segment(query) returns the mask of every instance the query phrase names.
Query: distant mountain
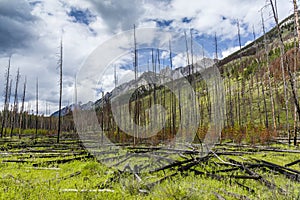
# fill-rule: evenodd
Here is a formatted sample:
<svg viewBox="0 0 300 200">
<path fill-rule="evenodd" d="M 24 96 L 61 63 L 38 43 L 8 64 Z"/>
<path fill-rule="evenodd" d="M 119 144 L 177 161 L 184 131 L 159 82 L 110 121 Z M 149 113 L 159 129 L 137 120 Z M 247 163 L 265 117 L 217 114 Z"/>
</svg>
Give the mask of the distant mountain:
<svg viewBox="0 0 300 200">
<path fill-rule="evenodd" d="M 70 112 L 74 110 L 75 106 L 75 104 L 70 104 L 72 105 L 65 106 L 65 107 L 61 109 L 61 116 L 65 116 L 69 114 Z M 78 106 L 81 110 L 89 110 L 93 108 L 94 103 L 91 101 L 87 102 L 89 103 L 83 104 L 79 103 Z M 52 112 L 51 117 L 58 117 L 59 115 L 59 111 L 57 111 L 53 113 Z"/>
<path fill-rule="evenodd" d="M 154 86 L 148 83 L 159 81 L 162 83 L 170 81 L 172 76 L 173 79 L 178 79 L 188 75 L 190 70 L 192 72 L 192 66 L 184 66 L 186 67 L 181 67 L 171 70 L 169 66 L 161 70 L 158 74 L 154 74 L 154 72 L 146 72 L 141 75 L 137 80 L 138 81 L 132 80 L 122 84 L 113 89 L 111 92 L 106 93 L 103 99 L 100 99 L 95 102 L 91 101 L 85 104 L 79 105 L 80 109 L 87 110 L 100 106 L 103 101 L 113 97 L 119 94 L 123 91 L 127 91 L 143 85 L 143 90 L 150 90 Z M 258 50 L 264 48 L 263 40 L 265 35 L 262 35 L 254 41 L 237 51 L 226 57 L 221 60 L 209 59 L 211 58 L 204 58 L 193 65 L 194 69 L 194 72 L 198 71 L 201 69 L 208 68 L 215 64 L 217 60 L 220 69 L 228 63 L 232 61 L 241 57 L 254 55 Z M 293 29 L 294 19 L 292 14 L 281 22 L 280 26 L 282 30 L 285 42 L 294 36 Z M 275 27 L 266 33 L 266 40 L 268 44 L 273 46 L 277 46 L 278 41 L 277 36 L 277 31 Z M 66 115 L 72 111 L 74 107 L 73 103 L 72 105 L 64 107 L 62 110 L 62 116 Z M 58 116 L 58 110 L 50 116 Z"/>
<path fill-rule="evenodd" d="M 208 58 L 204 58 L 197 62 L 192 66 L 181 67 L 171 70 L 170 67 L 166 67 L 156 74 L 153 72 L 145 72 L 140 76 L 139 76 L 137 80 L 132 80 L 128 82 L 122 84 L 113 89 L 111 92 L 107 92 L 104 97 L 100 99 L 95 102 L 90 101 L 85 104 L 79 104 L 78 107 L 82 110 L 89 110 L 101 106 L 102 102 L 116 96 L 124 91 L 134 90 L 137 87 L 143 86 L 141 90 L 148 91 L 154 88 L 154 84 L 150 83 L 165 83 L 170 82 L 172 77 L 175 80 L 189 75 L 189 71 L 192 72 L 192 68 L 194 68 L 194 72 L 197 72 L 203 69 L 208 68 L 214 65 L 216 61 L 212 59 Z M 65 116 L 74 110 L 75 104 L 72 104 L 61 109 L 61 116 Z M 58 117 L 60 111 L 56 111 L 50 116 Z M 139 91 L 142 92 L 144 91 Z"/>
</svg>

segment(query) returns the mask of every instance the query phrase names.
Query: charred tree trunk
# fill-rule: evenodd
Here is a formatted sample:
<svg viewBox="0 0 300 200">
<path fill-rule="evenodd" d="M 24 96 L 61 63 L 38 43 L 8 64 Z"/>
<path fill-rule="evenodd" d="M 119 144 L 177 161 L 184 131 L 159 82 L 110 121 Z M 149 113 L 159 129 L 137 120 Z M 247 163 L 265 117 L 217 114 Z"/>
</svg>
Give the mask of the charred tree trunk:
<svg viewBox="0 0 300 200">
<path fill-rule="evenodd" d="M 271 73 L 269 61 L 269 54 L 268 47 L 266 39 L 266 33 L 265 29 L 263 13 L 261 13 L 262 26 L 263 30 L 264 40 L 264 48 L 266 59 L 267 71 L 268 83 L 270 95 L 270 99 L 272 115 L 273 126 L 273 130 L 275 131 L 275 134 L 277 129 L 276 123 L 275 112 L 275 108 L 273 94 L 273 90 L 271 80 Z"/>
<path fill-rule="evenodd" d="M 59 109 L 58 124 L 57 139 L 57 143 L 59 143 L 61 131 L 61 114 L 62 98 L 62 73 L 63 57 L 63 42 L 61 38 L 60 46 L 60 50 L 59 67 L 60 80 L 59 83 Z"/>
<path fill-rule="evenodd" d="M 6 125 L 8 112 L 9 103 L 8 100 L 9 85 L 10 69 L 10 64 L 11 58 L 9 58 L 9 62 L 6 73 L 6 80 L 5 91 L 4 98 L 5 96 L 4 102 L 4 106 L 2 122 L 1 131 L 1 138 L 2 138 L 4 133 L 4 129 Z"/>
<path fill-rule="evenodd" d="M 23 124 L 24 106 L 26 91 L 26 84 L 27 80 L 25 76 L 24 86 L 23 87 L 22 103 L 20 112 L 19 127 L 19 140 L 21 137 L 23 127 L 22 124 Z"/>
<path fill-rule="evenodd" d="M 297 78 L 296 74 L 297 70 L 297 61 L 298 63 L 297 55 L 300 48 L 300 28 L 299 23 L 298 8 L 297 1 L 295 0 L 293 0 L 294 12 L 294 16 L 295 32 L 296 36 L 297 34 L 298 40 L 298 49 L 296 46 L 297 42 L 296 37 L 295 35 L 294 44 L 295 48 L 294 59 L 294 81 L 295 91 L 297 91 Z M 297 107 L 295 104 L 294 109 L 294 144 L 296 147 L 297 143 L 297 123 L 300 118 L 299 117 L 297 121 Z"/>
<path fill-rule="evenodd" d="M 15 127 L 15 122 L 17 122 L 17 118 L 18 106 L 18 88 L 19 80 L 20 76 L 19 69 L 17 70 L 16 81 L 15 89 L 14 100 L 13 108 L 12 119 L 10 134 L 10 137 L 12 137 L 13 133 L 14 125 Z"/>
<path fill-rule="evenodd" d="M 35 140 L 37 138 L 38 126 L 38 77 L 36 80 L 36 109 L 35 124 Z"/>
</svg>

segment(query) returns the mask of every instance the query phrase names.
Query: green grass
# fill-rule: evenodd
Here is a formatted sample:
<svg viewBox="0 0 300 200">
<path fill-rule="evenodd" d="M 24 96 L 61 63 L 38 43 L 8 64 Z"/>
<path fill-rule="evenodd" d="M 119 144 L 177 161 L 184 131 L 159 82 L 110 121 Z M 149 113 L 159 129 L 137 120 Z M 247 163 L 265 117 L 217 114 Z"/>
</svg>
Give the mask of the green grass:
<svg viewBox="0 0 300 200">
<path fill-rule="evenodd" d="M 195 175 L 194 172 L 183 172 L 156 185 L 150 190 L 145 186 L 175 172 L 174 170 L 167 170 L 149 174 L 145 172 L 139 175 L 142 181 L 140 181 L 131 174 L 125 173 L 119 174 L 117 169 L 110 168 L 94 159 L 89 159 L 77 160 L 63 164 L 53 163 L 37 167 L 33 167 L 33 163 L 42 163 L 54 159 L 58 160 L 77 157 L 71 154 L 77 151 L 66 148 L 61 150 L 59 145 L 52 144 L 51 148 L 47 147 L 33 147 L 29 140 L 25 138 L 18 142 L 30 145 L 26 148 L 16 146 L 1 153 L 0 160 L 0 199 L 113 199 L 217 199 L 216 195 L 220 195 L 227 199 L 238 199 L 232 195 L 246 196 L 251 199 L 300 199 L 300 183 L 291 180 L 280 174 L 264 169 L 255 169 L 255 172 L 260 174 L 266 179 L 287 191 L 288 195 L 282 195 L 275 190 L 271 190 L 267 187 L 256 180 L 241 180 L 231 179 L 229 175 L 246 175 L 243 171 L 238 170 L 233 172 L 220 174 L 228 177 L 222 180 L 213 179 L 204 175 Z M 241 156 L 219 156 L 222 160 L 226 161 L 231 158 L 240 162 L 248 162 L 255 158 L 275 163 L 279 165 L 284 165 L 300 158 L 298 154 L 283 152 L 285 153 L 259 151 L 251 154 L 245 154 Z M 231 167 L 222 165 L 219 159 L 215 157 L 206 162 L 199 164 L 195 169 L 200 171 L 209 172 L 217 170 L 226 169 Z M 30 152 L 16 155 L 9 155 L 10 152 L 19 152 L 32 149 L 47 150 L 52 153 L 51 149 L 61 153 L 68 152 L 68 156 L 47 157 L 43 157 L 39 154 Z M 214 150 L 217 152 L 226 149 L 226 151 L 246 151 L 250 149 L 254 150 L 262 147 L 239 147 L 227 145 L 217 145 Z M 286 145 L 277 145 L 273 144 L 267 148 L 299 150 L 299 147 L 289 147 Z M 19 160 L 30 161 L 27 163 L 12 163 L 2 162 L 5 160 Z M 47 144 L 50 138 L 41 137 L 38 144 Z M 235 183 L 236 181 L 254 190 L 254 192 L 249 191 Z M 300 163 L 290 167 L 296 170 L 300 170 Z M 173 154 L 174 159 L 182 160 L 183 159 Z M 69 191 L 65 191 L 69 189 L 77 189 L 79 192 Z M 104 189 L 112 191 L 94 191 L 99 189 Z M 77 172 L 81 173 L 71 177 L 69 176 Z M 62 141 L 68 143 L 68 145 L 74 145 L 72 142 Z M 1 143 L 1 146 L 9 144 Z"/>
</svg>

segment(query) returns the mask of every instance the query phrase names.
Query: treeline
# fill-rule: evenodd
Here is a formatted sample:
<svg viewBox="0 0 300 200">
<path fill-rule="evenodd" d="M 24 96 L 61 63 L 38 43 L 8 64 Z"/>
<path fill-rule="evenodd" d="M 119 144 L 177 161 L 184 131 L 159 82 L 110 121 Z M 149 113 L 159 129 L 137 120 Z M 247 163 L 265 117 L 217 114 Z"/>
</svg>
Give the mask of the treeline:
<svg viewBox="0 0 300 200">
<path fill-rule="evenodd" d="M 16 115 L 11 111 L 7 112 L 5 116 L 3 110 L 0 114 L 0 121 L 7 119 L 5 125 L 3 128 L 3 132 L 2 137 L 9 137 L 16 136 L 20 137 L 28 135 L 35 137 L 40 136 L 34 134 L 41 132 L 49 134 L 53 136 L 57 136 L 58 117 L 54 117 L 41 115 L 36 116 L 35 114 L 31 114 L 27 111 L 24 111 L 22 114 L 18 113 Z M 73 119 L 71 115 L 68 115 L 61 118 L 62 123 L 61 124 L 61 130 L 64 132 L 73 132 L 75 131 Z M 15 119 L 14 121 L 12 120 L 13 116 Z"/>
<path fill-rule="evenodd" d="M 18 69 L 14 81 L 11 77 L 11 56 L 9 60 L 5 75 L 4 101 L 4 105 L 3 109 L 0 113 L 0 123 L 1 121 L 0 137 L 11 137 L 17 134 L 21 138 L 24 129 L 28 134 L 28 130 L 32 131 L 32 135 L 36 138 L 38 135 L 39 130 L 46 130 L 50 133 L 54 134 L 55 130 L 56 132 L 57 143 L 59 143 L 60 135 L 61 131 L 65 131 L 69 132 L 75 130 L 73 121 L 72 116 L 65 116 L 63 120 L 61 115 L 62 93 L 62 84 L 63 54 L 63 41 L 61 37 L 60 46 L 59 58 L 58 62 L 60 75 L 59 78 L 60 87 L 59 88 L 59 117 L 46 117 L 43 115 L 39 115 L 39 85 L 38 76 L 36 79 L 36 83 L 35 104 L 36 102 L 35 114 L 29 114 L 29 111 L 25 111 L 25 105 L 27 81 L 26 76 L 24 78 L 23 88 L 21 100 L 21 106 L 19 100 L 19 90 L 18 92 L 20 81 L 20 71 L 18 67 Z M 14 86 L 14 92 L 12 91 Z M 10 98 L 13 97 L 13 100 Z"/>
</svg>

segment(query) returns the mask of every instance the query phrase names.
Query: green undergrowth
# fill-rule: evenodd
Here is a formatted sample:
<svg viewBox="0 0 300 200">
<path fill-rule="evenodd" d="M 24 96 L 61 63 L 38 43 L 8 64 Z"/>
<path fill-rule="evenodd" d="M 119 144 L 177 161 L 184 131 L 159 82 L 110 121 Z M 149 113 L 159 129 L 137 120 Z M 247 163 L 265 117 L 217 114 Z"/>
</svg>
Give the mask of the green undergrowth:
<svg viewBox="0 0 300 200">
<path fill-rule="evenodd" d="M 205 175 L 220 170 L 228 169 L 235 166 L 229 166 L 222 164 L 231 159 L 244 163 L 252 163 L 254 159 L 266 161 L 283 166 L 296 160 L 300 159 L 299 153 L 293 153 L 292 150 L 300 150 L 296 147 L 288 147 L 287 145 L 251 146 L 245 146 L 231 145 L 217 145 L 214 150 L 216 153 L 224 151 L 229 152 L 253 152 L 240 155 L 221 155 L 218 157 L 212 157 L 208 161 L 198 164 L 194 169 L 205 173 L 199 176 L 192 171 L 179 172 L 171 178 L 168 178 L 153 187 L 149 188 L 149 184 L 153 183 L 163 178 L 176 172 L 175 168 L 153 173 L 145 173 L 139 174 L 140 181 L 135 175 L 127 173 L 119 173 L 117 169 L 111 168 L 103 164 L 92 158 L 85 158 L 81 160 L 76 160 L 61 164 L 57 163 L 51 163 L 34 167 L 32 163 L 41 163 L 53 160 L 60 160 L 77 157 L 82 155 L 72 155 L 69 150 L 69 154 L 46 158 L 40 157 L 35 153 L 27 153 L 15 155 L 9 155 L 10 152 L 20 152 L 18 151 L 2 151 L 0 159 L 0 199 L 218 199 L 218 195 L 226 199 L 240 199 L 247 197 L 250 199 L 300 199 L 300 183 L 293 181 L 274 171 L 263 168 L 252 169 L 253 171 L 272 183 L 286 191 L 286 194 L 279 193 L 278 190 L 272 190 L 257 180 L 247 179 L 235 179 L 230 176 L 246 175 L 244 171 L 238 170 L 231 172 L 222 172 L 217 174 L 226 178 L 221 180 Z M 6 160 L 27 160 L 27 163 L 9 162 L 3 162 Z M 287 150 L 292 152 L 278 152 L 266 151 L 264 149 Z M 300 171 L 300 162 L 289 168 Z M 49 150 L 49 154 L 54 153 Z M 183 158 L 178 158 L 178 160 L 183 160 Z"/>
</svg>

